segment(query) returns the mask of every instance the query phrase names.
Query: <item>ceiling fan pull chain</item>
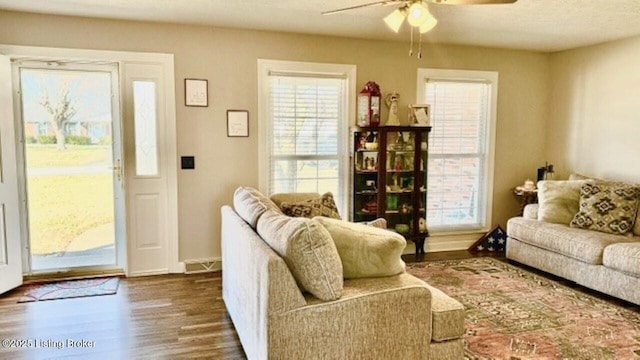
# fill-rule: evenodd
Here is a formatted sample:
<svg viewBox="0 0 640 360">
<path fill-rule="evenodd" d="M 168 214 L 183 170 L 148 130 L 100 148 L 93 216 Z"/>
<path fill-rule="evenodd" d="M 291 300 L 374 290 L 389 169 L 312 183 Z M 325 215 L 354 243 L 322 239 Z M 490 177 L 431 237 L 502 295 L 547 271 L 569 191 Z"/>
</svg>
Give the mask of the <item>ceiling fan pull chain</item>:
<svg viewBox="0 0 640 360">
<path fill-rule="evenodd" d="M 410 27 L 410 31 L 411 35 L 409 56 L 412 56 L 413 52 L 413 27 Z"/>
<path fill-rule="evenodd" d="M 418 52 L 418 56 L 417 56 L 419 60 L 422 59 L 422 33 L 420 33 L 419 36 L 419 43 Z"/>
</svg>

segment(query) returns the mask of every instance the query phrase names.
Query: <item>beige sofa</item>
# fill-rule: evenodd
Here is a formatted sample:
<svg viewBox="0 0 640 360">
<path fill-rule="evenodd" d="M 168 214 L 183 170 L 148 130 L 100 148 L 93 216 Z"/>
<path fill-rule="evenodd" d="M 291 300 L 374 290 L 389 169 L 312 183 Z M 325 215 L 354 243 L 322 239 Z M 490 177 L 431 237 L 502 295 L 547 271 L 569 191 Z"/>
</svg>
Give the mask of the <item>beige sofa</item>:
<svg viewBox="0 0 640 360">
<path fill-rule="evenodd" d="M 383 359 L 463 359 L 464 308 L 460 303 L 422 281 L 406 273 L 388 277 L 345 280 L 342 295 L 338 300 L 324 302 L 301 290 L 284 260 L 259 236 L 254 227 L 260 220 L 259 211 L 252 211 L 244 219 L 233 208 L 225 205 L 222 209 L 222 253 L 223 299 L 248 359 L 353 359 L 360 358 Z"/>
<path fill-rule="evenodd" d="M 510 219 L 507 225 L 507 239 L 506 258 L 513 260 L 570 280 L 589 288 L 623 299 L 632 303 L 640 305 L 640 238 L 637 225 L 635 235 L 631 237 L 607 234 L 594 231 L 572 228 L 566 225 L 548 223 L 537 220 L 538 204 L 533 204 L 526 207 L 523 216 Z"/>
</svg>

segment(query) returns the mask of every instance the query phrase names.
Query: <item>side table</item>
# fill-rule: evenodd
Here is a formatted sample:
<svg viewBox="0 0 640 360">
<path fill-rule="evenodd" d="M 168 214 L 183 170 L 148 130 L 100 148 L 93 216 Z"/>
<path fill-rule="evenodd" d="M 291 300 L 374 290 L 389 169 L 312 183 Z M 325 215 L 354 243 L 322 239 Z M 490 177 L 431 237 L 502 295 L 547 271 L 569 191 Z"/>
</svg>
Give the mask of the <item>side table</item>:
<svg viewBox="0 0 640 360">
<path fill-rule="evenodd" d="M 515 196 L 519 198 L 520 202 L 520 208 L 518 216 L 522 216 L 526 205 L 531 204 L 537 203 L 538 199 L 537 198 L 537 189 L 529 190 L 525 189 L 521 187 L 516 187 L 513 192 Z"/>
</svg>

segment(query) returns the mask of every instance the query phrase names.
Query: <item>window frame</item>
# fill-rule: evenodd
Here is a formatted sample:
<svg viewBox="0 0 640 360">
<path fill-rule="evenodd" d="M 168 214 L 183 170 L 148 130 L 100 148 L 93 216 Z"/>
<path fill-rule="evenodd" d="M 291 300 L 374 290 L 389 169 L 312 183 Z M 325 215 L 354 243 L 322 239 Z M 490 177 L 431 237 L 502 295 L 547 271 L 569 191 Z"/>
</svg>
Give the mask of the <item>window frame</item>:
<svg viewBox="0 0 640 360">
<path fill-rule="evenodd" d="M 258 143 L 259 190 L 268 196 L 270 195 L 270 146 L 272 139 L 272 122 L 270 118 L 270 94 L 269 79 L 270 73 L 285 73 L 294 75 L 298 74 L 302 77 L 325 76 L 337 76 L 344 77 L 346 83 L 345 88 L 345 95 L 343 101 L 344 116 L 338 127 L 339 131 L 338 153 L 339 165 L 339 187 L 342 192 L 342 203 L 337 206 L 345 219 L 349 213 L 349 196 L 350 192 L 349 175 L 349 127 L 355 124 L 356 104 L 356 77 L 357 69 L 356 65 L 344 64 L 321 63 L 258 59 L 257 63 L 258 67 Z"/>
<path fill-rule="evenodd" d="M 417 88 L 416 95 L 417 103 L 426 103 L 426 84 L 428 80 L 458 81 L 467 82 L 484 82 L 490 85 L 488 104 L 488 122 L 486 128 L 486 132 L 487 140 L 485 146 L 486 155 L 484 165 L 487 170 L 485 179 L 483 192 L 486 196 L 484 209 L 485 219 L 485 223 L 478 228 L 443 230 L 434 231 L 432 235 L 451 235 L 485 233 L 492 228 L 494 176 L 497 114 L 498 84 L 499 74 L 495 71 L 484 71 L 445 69 L 424 68 L 418 68 L 417 73 Z"/>
</svg>

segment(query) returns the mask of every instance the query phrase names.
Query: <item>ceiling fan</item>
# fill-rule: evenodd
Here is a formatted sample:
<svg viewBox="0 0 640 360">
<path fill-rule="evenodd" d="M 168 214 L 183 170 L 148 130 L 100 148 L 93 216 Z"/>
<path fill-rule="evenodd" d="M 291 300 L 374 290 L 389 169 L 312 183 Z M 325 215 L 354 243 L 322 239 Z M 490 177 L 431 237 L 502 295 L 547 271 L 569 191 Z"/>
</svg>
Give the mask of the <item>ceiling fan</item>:
<svg viewBox="0 0 640 360">
<path fill-rule="evenodd" d="M 429 3 L 452 5 L 471 5 L 494 4 L 508 4 L 517 2 L 517 0 L 421 0 L 382 0 L 353 6 L 329 11 L 322 12 L 323 15 L 329 15 L 342 12 L 361 8 L 377 6 L 387 6 L 397 4 L 401 4 L 407 7 L 414 3 L 428 2 Z"/>
<path fill-rule="evenodd" d="M 426 33 L 431 30 L 437 25 L 438 21 L 429 11 L 427 7 L 428 3 L 452 5 L 472 5 L 495 4 L 512 4 L 519 0 L 381 0 L 373 2 L 322 12 L 323 15 L 329 15 L 357 9 L 378 6 L 384 6 L 399 5 L 397 8 L 383 19 L 389 28 L 397 33 L 406 19 L 410 26 L 411 32 L 411 47 L 409 55 L 413 55 L 413 37 L 414 29 L 417 28 L 420 36 L 420 43 L 418 55 L 418 59 L 422 58 L 421 43 L 422 34 Z"/>
</svg>

